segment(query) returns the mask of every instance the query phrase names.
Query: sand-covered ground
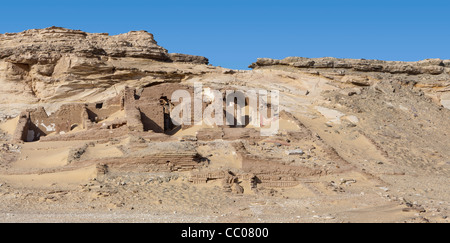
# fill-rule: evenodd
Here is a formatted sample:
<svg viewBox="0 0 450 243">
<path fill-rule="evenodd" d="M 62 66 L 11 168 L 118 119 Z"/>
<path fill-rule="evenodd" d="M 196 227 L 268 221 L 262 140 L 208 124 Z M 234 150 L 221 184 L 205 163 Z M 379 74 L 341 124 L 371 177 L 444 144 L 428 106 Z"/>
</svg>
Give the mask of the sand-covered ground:
<svg viewBox="0 0 450 243">
<path fill-rule="evenodd" d="M 92 33 L 56 27 L 0 35 L 0 222 L 449 222 L 450 211 L 450 61 L 437 59 L 407 62 L 354 59 L 288 57 L 284 59 L 259 58 L 249 66 L 253 70 L 234 70 L 211 65 L 206 57 L 172 53 L 158 45 L 153 35 L 145 31 L 135 31 L 118 35 Z M 202 106 L 206 110 L 215 98 L 222 103 L 228 102 L 226 92 L 233 90 L 251 97 L 243 101 L 246 119 L 262 123 L 279 121 L 280 127 L 274 135 L 262 136 L 260 127 L 206 126 L 172 126 L 168 118 L 178 100 L 171 100 L 176 89 L 197 96 L 200 83 L 205 94 Z M 256 98 L 256 90 L 260 96 L 258 107 L 280 108 L 279 116 L 267 118 L 261 113 L 250 118 L 250 99 Z M 271 91 L 278 94 L 278 100 L 262 96 Z"/>
<path fill-rule="evenodd" d="M 396 169 L 387 164 L 382 164 L 383 158 L 366 138 L 358 138 L 341 143 L 351 143 L 352 150 L 341 154 L 344 158 L 348 156 L 354 159 L 354 154 L 360 150 L 365 152 L 360 159 L 371 158 L 379 162 L 362 169 L 356 168 L 336 174 L 311 177 L 302 179 L 299 185 L 286 188 L 260 188 L 255 192 L 247 182 L 240 183 L 245 193 L 239 194 L 224 191 L 220 182 L 216 181 L 197 185 L 189 181 L 191 172 L 153 173 L 111 171 L 104 175 L 99 173 L 95 165 L 75 166 L 68 163 L 69 150 L 87 143 L 96 143 L 86 149 L 83 159 L 89 159 L 122 156 L 120 146 L 130 141 L 128 137 L 119 141 L 109 142 L 101 141 L 34 142 L 20 144 L 20 152 L 7 152 L 15 155 L 10 160 L 2 162 L 4 166 L 0 174 L 0 222 L 431 222 L 448 222 L 447 213 L 448 201 L 440 201 L 430 197 L 420 203 L 414 198 L 423 199 L 423 188 L 414 195 L 402 192 L 402 187 L 409 187 L 410 180 L 416 180 L 404 172 L 396 174 Z M 209 169 L 238 168 L 243 165 L 240 157 L 235 154 L 227 141 L 213 141 L 196 147 L 200 154 L 210 154 Z M 299 129 L 297 125 L 288 120 L 281 120 L 281 127 L 287 130 Z M 397 181 L 396 185 L 388 183 L 372 173 L 383 170 L 386 178 Z M 338 141 L 334 135 L 324 131 L 321 135 L 325 141 Z M 177 135 L 194 135 L 199 128 L 192 127 Z M 429 193 L 439 193 L 439 185 L 435 185 Z M 10 125 L 6 123 L 1 126 L 2 130 Z M 311 125 L 324 123 L 315 121 Z M 433 178 L 437 183 L 440 178 Z M 421 188 L 419 180 L 416 185 Z"/>
</svg>

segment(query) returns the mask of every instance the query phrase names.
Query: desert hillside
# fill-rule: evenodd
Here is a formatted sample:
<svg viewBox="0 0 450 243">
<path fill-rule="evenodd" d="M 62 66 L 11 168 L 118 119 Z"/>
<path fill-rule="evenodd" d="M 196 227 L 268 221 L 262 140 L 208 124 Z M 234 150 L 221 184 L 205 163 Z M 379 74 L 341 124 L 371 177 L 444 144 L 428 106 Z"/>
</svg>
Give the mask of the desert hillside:
<svg viewBox="0 0 450 243">
<path fill-rule="evenodd" d="M 280 60 L 261 57 L 249 66 L 250 70 L 234 70 L 211 65 L 206 57 L 173 53 L 158 45 L 153 35 L 145 31 L 134 31 L 114 36 L 104 33 L 89 33 L 57 27 L 0 34 L 0 222 L 449 222 L 450 209 L 450 60 L 431 59 L 415 62 L 408 62 L 352 59 L 290 57 Z M 263 134 L 264 127 L 253 119 L 250 104 L 254 97 L 247 95 L 241 106 L 233 100 L 232 109 L 239 107 L 244 112 L 242 125 L 216 125 L 195 123 L 193 108 L 192 124 L 175 125 L 169 118 L 180 102 L 171 98 L 175 91 L 180 90 L 195 98 L 197 85 L 201 85 L 201 112 L 211 111 L 215 98 L 228 107 L 226 91 L 249 93 L 262 90 L 279 92 L 279 105 L 272 98 L 263 104 L 280 111 L 271 113 L 272 118 L 261 118 L 261 123 L 279 124 L 279 129 L 269 136 Z M 228 114 L 225 108 L 214 115 Z"/>
</svg>

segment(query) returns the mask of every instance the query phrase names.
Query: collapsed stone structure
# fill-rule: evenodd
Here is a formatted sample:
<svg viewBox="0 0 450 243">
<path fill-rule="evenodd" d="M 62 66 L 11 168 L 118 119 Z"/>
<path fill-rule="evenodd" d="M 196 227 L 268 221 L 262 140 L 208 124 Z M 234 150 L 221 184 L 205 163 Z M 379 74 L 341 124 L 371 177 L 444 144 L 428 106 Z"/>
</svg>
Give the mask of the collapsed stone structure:
<svg viewBox="0 0 450 243">
<path fill-rule="evenodd" d="M 188 91 L 193 98 L 194 94 L 193 88 L 186 85 L 167 83 L 139 89 L 125 88 L 122 94 L 104 101 L 95 103 L 74 103 L 62 105 L 57 111 L 49 115 L 43 107 L 28 109 L 21 113 L 13 139 L 15 141 L 31 142 L 41 140 L 47 141 L 68 140 L 87 140 L 102 137 L 122 136 L 126 132 L 149 132 L 172 134 L 181 129 L 188 128 L 192 125 L 183 125 L 177 126 L 173 124 L 170 114 L 173 108 L 178 103 L 170 101 L 171 95 L 177 90 Z M 238 125 L 225 125 L 218 129 L 204 129 L 198 133 L 198 138 L 202 140 L 209 140 L 222 138 L 229 139 L 235 139 L 240 137 L 255 138 L 259 137 L 259 133 L 256 129 L 242 128 L 232 131 Z M 244 127 L 249 124 L 248 113 L 244 113 L 245 119 Z M 195 109 L 191 107 L 191 118 L 193 123 Z M 202 103 L 202 112 L 211 104 Z M 243 108 L 234 103 L 236 110 Z M 224 109 L 224 125 L 226 117 L 226 110 Z M 225 105 L 225 97 L 220 97 Z M 244 105 L 248 106 L 248 100 Z M 241 118 L 234 118 L 236 124 L 236 120 Z M 109 118 L 115 115 L 114 119 Z M 109 132 L 114 129 L 114 133 Z"/>
<path fill-rule="evenodd" d="M 274 69 L 298 72 L 303 72 L 320 76 L 338 83 L 354 85 L 361 87 L 367 87 L 383 81 L 396 81 L 404 84 L 408 84 L 420 89 L 436 103 L 450 110 L 450 60 L 432 59 L 428 59 L 415 62 L 373 60 L 359 59 L 343 59 L 330 57 L 320 58 L 288 57 L 283 59 L 259 58 L 248 67 L 254 69 Z"/>
<path fill-rule="evenodd" d="M 140 136 L 147 137 L 152 134 L 159 134 L 158 141 L 165 140 L 169 142 L 152 142 L 148 143 L 130 142 L 126 156 L 112 157 L 90 160 L 80 160 L 88 145 L 76 150 L 77 158 L 68 163 L 81 165 L 93 163 L 108 168 L 115 168 L 120 170 L 164 172 L 199 170 L 206 161 L 196 151 L 195 146 L 183 147 L 182 142 L 171 142 L 170 136 L 177 132 L 192 127 L 183 125 L 176 126 L 172 123 L 170 112 L 176 103 L 170 99 L 172 93 L 176 90 L 187 90 L 193 97 L 194 91 L 191 86 L 173 83 L 166 83 L 138 89 L 127 88 L 119 95 L 103 102 L 91 103 L 75 103 L 63 105 L 56 112 L 49 115 L 43 107 L 27 110 L 21 113 L 14 136 L 14 142 L 94 140 L 105 140 L 129 136 L 135 138 Z M 242 143 L 236 142 L 233 146 L 238 156 L 242 159 L 241 172 L 235 174 L 221 170 L 217 171 L 194 173 L 191 178 L 192 182 L 196 184 L 206 183 L 212 180 L 221 180 L 225 191 L 242 193 L 243 189 L 238 183 L 245 181 L 251 184 L 253 189 L 259 186 L 276 187 L 290 187 L 299 185 L 301 178 L 322 174 L 322 170 L 311 169 L 303 166 L 294 166 L 284 165 L 272 159 L 250 153 Z M 246 119 L 244 126 L 228 125 L 202 128 L 196 132 L 195 139 L 187 139 L 194 142 L 207 143 L 209 141 L 243 141 L 255 143 L 263 139 L 258 128 L 248 127 L 250 119 Z M 302 134 L 288 133 L 289 138 L 313 139 L 310 133 Z M 287 119 L 295 120 L 290 114 L 283 111 L 280 116 Z M 202 112 L 211 104 L 205 102 L 202 107 Z M 226 96 L 220 97 L 226 106 Z M 244 109 L 236 104 L 235 109 Z M 194 117 L 194 108 L 190 117 Z M 248 106 L 248 100 L 243 103 Z M 248 118 L 248 114 L 242 114 Z M 222 110 L 224 114 L 228 111 Z M 244 107 L 249 112 L 248 107 Z"/>
<path fill-rule="evenodd" d="M 104 120 L 110 115 L 122 109 L 124 105 L 122 105 L 119 97 L 102 103 L 84 104 L 70 104 L 64 105 L 54 113 L 49 116 L 43 107 L 32 109 L 28 109 L 20 114 L 17 127 L 12 140 L 19 141 L 29 142 L 41 140 L 41 138 L 53 133 L 55 134 L 62 135 L 68 133 L 76 128 L 80 128 L 86 130 L 94 128 L 116 128 L 124 124 L 124 121 L 117 121 L 116 123 L 106 127 L 98 124 L 97 122 Z"/>
<path fill-rule="evenodd" d="M 171 113 L 178 101 L 170 100 L 174 90 L 185 90 L 192 98 L 196 95 L 192 83 L 199 82 L 224 94 L 225 90 L 250 89 L 280 90 L 286 94 L 282 98 L 289 111 L 297 110 L 299 104 L 309 106 L 320 96 L 320 89 L 333 89 L 329 84 L 351 88 L 348 96 L 357 97 L 365 87 L 380 88 L 379 82 L 398 79 L 402 83 L 407 82 L 422 89 L 438 103 L 448 108 L 448 88 L 449 62 L 445 60 L 427 60 L 419 62 L 392 62 L 327 58 L 312 59 L 297 57 L 292 57 L 281 60 L 262 58 L 250 66 L 255 71 L 241 71 L 225 69 L 208 65 L 208 59 L 199 56 L 171 53 L 157 44 L 152 35 L 145 31 L 135 31 L 119 35 L 95 34 L 55 27 L 38 30 L 31 30 L 20 33 L 0 35 L 0 84 L 3 88 L 0 92 L 0 113 L 14 117 L 22 108 L 13 138 L 14 142 L 55 141 L 112 141 L 130 139 L 129 144 L 120 147 L 124 155 L 92 159 L 83 158 L 83 151 L 90 148 L 84 145 L 79 149 L 75 148 L 77 158 L 68 163 L 72 166 L 95 164 L 122 170 L 171 172 L 176 171 L 195 171 L 190 180 L 195 183 L 205 183 L 221 180 L 227 189 L 236 192 L 242 191 L 238 184 L 244 181 L 256 186 L 279 187 L 295 186 L 302 183 L 302 179 L 339 171 L 348 167 L 345 161 L 292 115 L 281 112 L 285 119 L 296 124 L 298 130 L 285 132 L 282 136 L 274 137 L 267 141 L 261 135 L 259 127 L 251 127 L 249 99 L 245 99 L 244 108 L 236 102 L 227 105 L 226 95 L 221 97 L 224 107 L 233 106 L 244 111 L 244 126 L 226 125 L 227 109 L 223 110 L 225 126 L 202 127 L 192 135 L 179 137 L 175 136 L 178 132 L 188 129 L 192 126 L 172 124 Z M 209 161 L 196 152 L 199 146 L 208 146 L 216 141 L 228 141 L 234 143 L 228 149 L 237 155 L 239 161 L 238 170 L 231 172 L 227 168 L 214 171 L 201 169 Z M 322 161 L 311 160 L 315 151 L 306 154 L 290 155 L 287 150 L 296 148 L 286 141 L 293 141 L 322 151 Z M 202 113 L 213 103 L 202 102 Z M 305 74 L 311 81 L 300 82 Z M 305 109 L 310 117 L 315 113 Z M 136 142 L 141 137 L 142 143 Z"/>
<path fill-rule="evenodd" d="M 162 196 L 165 204 L 170 201 L 169 207 L 183 202 L 184 197 L 164 196 L 167 191 L 191 196 L 193 191 L 184 189 L 191 186 L 202 195 L 198 207 L 202 211 L 205 200 L 214 201 L 213 215 L 217 216 L 217 196 L 209 193 L 218 189 L 235 194 L 250 193 L 258 201 L 264 196 L 294 197 L 293 206 L 304 199 L 314 203 L 321 202 L 341 214 L 345 209 L 339 206 L 339 202 L 347 202 L 352 215 L 357 211 L 377 208 L 385 213 L 386 207 L 377 204 L 381 194 L 391 202 L 401 198 L 408 205 L 422 201 L 434 208 L 445 209 L 445 205 L 434 207 L 448 200 L 450 161 L 448 128 L 450 124 L 450 61 L 433 59 L 416 62 L 389 62 L 377 60 L 291 57 L 281 60 L 264 58 L 251 65 L 252 70 L 234 70 L 208 65 L 208 59 L 198 56 L 171 53 L 157 44 L 152 35 L 145 31 L 134 31 L 121 35 L 95 34 L 55 27 L 12 34 L 0 34 L 0 166 L 2 181 L 12 179 L 4 189 L 16 193 L 15 185 L 45 183 L 45 195 L 55 196 L 61 192 L 61 202 L 79 201 L 79 195 L 66 192 L 67 183 L 95 182 L 96 188 L 83 184 L 82 188 L 94 196 L 93 201 L 110 202 L 109 196 L 115 194 L 120 203 L 129 197 L 134 207 L 137 200 L 146 205 L 156 199 L 159 208 Z M 192 127 L 188 125 L 175 126 L 169 118 L 178 102 L 171 97 L 174 90 L 183 90 L 194 96 L 196 82 L 225 94 L 223 90 L 276 90 L 280 92 L 280 132 L 269 137 L 261 136 L 261 129 L 252 125 L 250 117 L 246 117 L 242 127 L 229 125 Z M 225 203 L 238 212 L 245 210 L 234 203 L 247 196 L 221 195 L 230 200 Z M 249 100 L 244 100 L 245 116 L 249 114 Z M 200 110 L 204 112 L 212 104 L 204 101 Z M 298 215 L 285 210 L 284 199 L 279 212 Z M 251 207 L 253 214 L 259 218 L 258 207 Z M 141 191 L 147 191 L 152 197 L 142 197 Z M 26 192 L 27 202 L 35 197 Z M 155 198 L 155 188 L 163 191 Z M 179 184 L 183 189 L 170 191 Z M 271 203 L 263 208 L 274 208 Z M 226 95 L 222 97 L 227 108 Z M 185 181 L 199 186 L 186 185 Z"/>
<path fill-rule="evenodd" d="M 98 159 L 83 159 L 83 153 L 90 148 L 86 145 L 74 149 L 75 158 L 68 158 L 70 166 L 78 166 L 95 163 L 105 172 L 109 168 L 136 171 L 153 171 L 166 172 L 199 169 L 204 160 L 196 151 L 195 147 L 179 147 L 171 142 L 165 143 L 160 141 L 169 141 L 171 136 L 181 130 L 190 128 L 190 125 L 175 126 L 171 121 L 170 112 L 177 103 L 171 100 L 171 96 L 175 90 L 185 90 L 194 98 L 194 89 L 182 81 L 193 76 L 207 74 L 211 72 L 217 73 L 216 67 L 207 66 L 208 59 L 200 56 L 172 53 L 157 45 L 152 34 L 145 31 L 134 31 L 121 35 L 93 34 L 56 27 L 0 35 L 0 83 L 5 84 L 2 93 L 1 103 L 9 106 L 1 113 L 14 115 L 19 107 L 7 105 L 11 103 L 28 103 L 30 108 L 21 111 L 13 138 L 14 142 L 98 140 L 108 140 L 126 137 L 136 138 L 145 137 L 147 142 L 143 144 L 131 142 L 125 155 Z M 231 124 L 200 129 L 190 141 L 239 140 L 255 141 L 261 139 L 259 129 L 247 127 L 249 121 L 248 97 L 245 101 L 244 123 L 241 128 Z M 228 179 L 226 184 L 240 191 L 237 181 L 242 179 L 241 175 Z M 152 138 L 162 145 L 158 148 L 152 147 Z M 202 113 L 212 103 L 202 102 Z M 227 97 L 222 96 L 224 107 L 230 106 L 226 102 Z M 224 70 L 223 75 L 229 75 L 235 72 Z M 237 103 L 232 105 L 242 110 Z M 224 119 L 227 111 L 223 109 Z"/>
<path fill-rule="evenodd" d="M 15 117 L 26 108 L 41 106 L 54 112 L 49 106 L 58 106 L 69 103 L 91 103 L 112 98 L 124 90 L 125 86 L 137 88 L 165 82 L 179 82 L 192 73 L 205 72 L 209 61 L 206 57 L 174 53 L 170 53 L 164 48 L 158 45 L 152 34 L 145 31 L 133 31 L 123 34 L 110 36 L 104 33 L 90 33 L 57 27 L 52 27 L 43 29 L 28 30 L 20 33 L 10 33 L 0 34 L 0 88 L 0 117 L 5 116 Z M 184 66 L 189 67 L 192 71 L 185 70 Z M 198 71 L 192 67 L 199 67 Z"/>
</svg>

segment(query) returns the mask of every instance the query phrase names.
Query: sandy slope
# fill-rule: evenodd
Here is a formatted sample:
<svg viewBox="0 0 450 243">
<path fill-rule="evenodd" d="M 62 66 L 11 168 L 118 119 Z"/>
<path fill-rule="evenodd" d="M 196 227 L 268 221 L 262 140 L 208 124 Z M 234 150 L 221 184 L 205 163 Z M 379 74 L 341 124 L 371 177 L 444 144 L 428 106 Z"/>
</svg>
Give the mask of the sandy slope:
<svg viewBox="0 0 450 243">
<path fill-rule="evenodd" d="M 189 181 L 190 173 L 125 172 L 111 170 L 105 175 L 98 174 L 97 167 L 90 165 L 82 165 L 82 161 L 126 156 L 128 152 L 145 147 L 147 143 L 130 145 L 135 138 L 130 137 L 110 140 L 58 142 L 39 142 L 22 144 L 16 159 L 5 164 L 0 173 L 0 222 L 429 222 L 448 222 L 450 203 L 448 172 L 450 163 L 448 152 L 448 111 L 443 111 L 412 91 L 399 89 L 394 97 L 370 87 L 362 89 L 361 94 L 352 96 L 342 95 L 342 90 L 348 88 L 320 76 L 302 73 L 274 70 L 243 71 L 234 75 L 214 75 L 213 85 L 230 85 L 249 88 L 280 89 L 283 108 L 293 114 L 305 127 L 300 127 L 296 122 L 282 118 L 280 122 L 282 132 L 308 130 L 317 139 L 313 141 L 301 139 L 290 141 L 290 146 L 280 144 L 278 148 L 271 139 L 264 139 L 249 147 L 255 155 L 272 156 L 274 161 L 317 167 L 333 167 L 335 161 L 330 161 L 325 150 L 326 145 L 335 151 L 340 159 L 345 162 L 345 168 L 340 172 L 302 178 L 299 185 L 289 188 L 261 188 L 256 192 L 251 190 L 249 184 L 242 182 L 244 194 L 225 193 L 219 180 L 197 186 Z M 242 158 L 227 141 L 199 142 L 196 146 L 197 151 L 208 159 L 210 170 L 224 169 L 238 172 L 242 167 Z M 287 158 L 284 152 L 292 147 L 307 148 L 318 147 L 310 159 L 296 158 Z M 172 138 L 175 143 L 184 136 L 194 136 L 202 127 L 194 127 L 177 132 Z M 79 161 L 69 163 L 71 150 L 87 145 Z M 10 134 L 14 131 L 15 120 L 0 124 L 0 128 Z M 209 75 L 200 78 L 196 77 L 187 82 L 210 80 Z M 107 119 L 121 118 L 124 114 L 119 112 Z M 383 91 L 391 84 L 377 87 Z M 411 103 L 418 112 L 413 113 Z M 323 144 L 319 146 L 317 142 L 318 137 Z"/>
</svg>

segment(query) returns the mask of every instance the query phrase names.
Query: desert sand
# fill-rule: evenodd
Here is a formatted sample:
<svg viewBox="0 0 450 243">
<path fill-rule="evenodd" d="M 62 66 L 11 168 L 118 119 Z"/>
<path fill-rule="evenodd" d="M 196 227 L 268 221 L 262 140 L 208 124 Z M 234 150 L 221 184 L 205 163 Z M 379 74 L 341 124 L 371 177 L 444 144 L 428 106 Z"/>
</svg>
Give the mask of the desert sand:
<svg viewBox="0 0 450 243">
<path fill-rule="evenodd" d="M 431 59 L 417 62 L 396 62 L 327 58 L 314 59 L 291 57 L 281 60 L 261 58 L 251 65 L 252 70 L 234 70 L 208 65 L 208 58 L 172 53 L 157 45 L 150 33 L 143 31 L 111 36 L 52 27 L 0 36 L 0 218 L 0 222 L 312 222 L 406 222 L 410 223 L 449 222 L 450 206 L 450 123 L 449 90 L 450 60 Z M 276 90 L 280 92 L 279 130 L 270 136 L 261 136 L 261 128 L 246 124 L 242 127 L 197 125 L 189 126 L 176 126 L 168 122 L 167 116 L 176 104 L 170 97 L 174 90 L 182 89 L 194 94 L 193 86 L 199 83 L 205 88 L 222 91 Z M 52 46 L 45 41 L 50 37 L 55 41 Z M 33 43 L 36 49 L 25 48 Z"/>
</svg>

